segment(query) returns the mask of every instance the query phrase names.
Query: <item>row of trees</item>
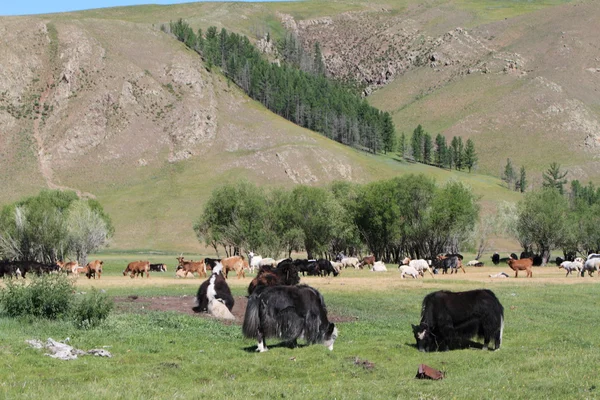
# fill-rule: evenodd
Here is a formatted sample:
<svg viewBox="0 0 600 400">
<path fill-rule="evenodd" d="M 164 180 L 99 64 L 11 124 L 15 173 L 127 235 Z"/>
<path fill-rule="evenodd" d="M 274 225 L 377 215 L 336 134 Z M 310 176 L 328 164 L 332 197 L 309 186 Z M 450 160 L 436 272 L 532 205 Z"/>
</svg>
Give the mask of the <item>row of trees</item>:
<svg viewBox="0 0 600 400">
<path fill-rule="evenodd" d="M 86 265 L 88 254 L 106 246 L 114 232 L 114 228 L 110 219 L 101 206 L 96 200 L 89 200 L 79 199 L 75 192 L 69 191 L 45 190 L 38 195 L 4 206 L 0 213 L 0 258 L 15 260 L 32 260 L 40 262 L 50 263 L 68 258 L 76 258 L 81 265 Z"/>
<path fill-rule="evenodd" d="M 347 86 L 326 78 L 318 44 L 308 72 L 302 70 L 297 63 L 302 63 L 306 56 L 301 56 L 299 60 L 293 52 L 289 51 L 281 65 L 265 59 L 246 36 L 230 33 L 223 29 L 218 33 L 216 26 L 208 28 L 204 34 L 200 29 L 197 33 L 182 19 L 161 28 L 172 33 L 181 41 L 201 55 L 208 68 L 219 67 L 224 74 L 248 94 L 252 98 L 260 102 L 271 111 L 301 126 L 320 133 L 343 144 L 363 147 L 374 153 L 393 151 L 395 147 L 395 129 L 390 114 L 379 110 L 369 105 L 358 92 Z M 298 45 L 284 43 L 284 49 L 299 49 Z M 284 61 L 290 59 L 290 64 Z"/>
<path fill-rule="evenodd" d="M 418 125 L 413 132 L 410 142 L 410 146 L 408 146 L 404 133 L 401 134 L 399 145 L 399 150 L 402 155 L 409 153 L 415 161 L 443 168 L 461 170 L 466 168 L 470 172 L 477 162 L 478 158 L 473 140 L 469 139 L 464 144 L 461 137 L 454 136 L 450 144 L 447 143 L 445 136 L 438 134 L 433 141 L 431 134 L 430 134 L 423 129 L 421 125 Z"/>
<path fill-rule="evenodd" d="M 251 251 L 275 257 L 295 251 L 306 251 L 309 257 L 328 257 L 338 253 L 353 254 L 369 252 L 378 258 L 396 262 L 406 254 L 414 258 L 428 257 L 447 251 L 457 251 L 468 240 L 478 218 L 479 208 L 474 194 L 460 182 L 449 182 L 442 186 L 436 185 L 435 181 L 422 175 L 408 175 L 398 178 L 361 185 L 338 181 L 327 188 L 311 187 L 300 185 L 291 190 L 276 189 L 268 192 L 247 182 L 226 185 L 214 190 L 200 217 L 194 224 L 194 230 L 199 240 L 214 248 L 217 254 L 222 247 L 229 254 Z"/>
</svg>

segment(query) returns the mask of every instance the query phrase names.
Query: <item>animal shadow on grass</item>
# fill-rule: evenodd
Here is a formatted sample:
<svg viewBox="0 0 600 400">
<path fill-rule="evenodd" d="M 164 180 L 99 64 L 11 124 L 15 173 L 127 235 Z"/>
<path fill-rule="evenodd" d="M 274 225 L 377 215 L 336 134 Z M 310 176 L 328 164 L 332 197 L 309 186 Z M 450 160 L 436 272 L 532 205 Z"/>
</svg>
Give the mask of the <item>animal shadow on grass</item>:
<svg viewBox="0 0 600 400">
<path fill-rule="evenodd" d="M 293 345 L 289 342 L 283 342 L 274 344 L 270 344 L 266 347 L 270 350 L 276 348 L 285 348 L 290 349 L 297 348 L 301 348 L 309 346 L 309 344 L 297 344 Z M 253 353 L 257 352 L 257 345 L 254 345 L 242 348 L 245 352 Z"/>
<path fill-rule="evenodd" d="M 448 350 L 453 350 L 476 349 L 480 350 L 485 348 L 482 343 L 477 342 L 470 340 L 457 340 L 450 345 Z M 408 346 L 418 350 L 416 343 L 404 343 Z M 443 350 L 436 350 L 439 351 L 445 351 Z"/>
</svg>

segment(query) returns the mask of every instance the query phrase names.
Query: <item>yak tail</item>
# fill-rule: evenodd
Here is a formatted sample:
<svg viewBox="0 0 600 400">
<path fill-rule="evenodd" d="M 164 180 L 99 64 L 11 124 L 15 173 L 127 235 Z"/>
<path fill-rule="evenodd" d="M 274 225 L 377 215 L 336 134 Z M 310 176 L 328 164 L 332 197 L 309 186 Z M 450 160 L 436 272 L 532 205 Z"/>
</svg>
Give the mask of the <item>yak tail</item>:
<svg viewBox="0 0 600 400">
<path fill-rule="evenodd" d="M 257 335 L 260 324 L 259 309 L 259 305 L 260 301 L 257 296 L 249 296 L 243 323 L 242 330 L 243 333 L 246 338 L 257 338 Z"/>
</svg>

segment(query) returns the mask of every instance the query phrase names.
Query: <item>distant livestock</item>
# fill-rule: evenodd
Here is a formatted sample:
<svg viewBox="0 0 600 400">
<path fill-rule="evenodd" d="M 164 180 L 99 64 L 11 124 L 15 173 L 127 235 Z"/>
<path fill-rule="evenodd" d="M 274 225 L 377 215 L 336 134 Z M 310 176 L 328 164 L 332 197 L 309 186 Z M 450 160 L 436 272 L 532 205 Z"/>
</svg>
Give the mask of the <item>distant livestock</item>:
<svg viewBox="0 0 600 400">
<path fill-rule="evenodd" d="M 496 251 L 492 256 L 492 261 L 494 265 L 498 265 L 500 262 L 500 256 Z"/>
<path fill-rule="evenodd" d="M 124 277 L 129 273 L 132 280 L 134 277 L 141 276 L 143 277 L 144 273 L 146 274 L 146 278 L 149 278 L 149 265 L 150 265 L 149 261 L 135 261 L 129 263 L 126 268 L 123 272 Z"/>
<path fill-rule="evenodd" d="M 478 260 L 471 260 L 466 264 L 467 266 L 482 267 L 484 266 L 484 263 Z"/>
<path fill-rule="evenodd" d="M 224 304 L 230 312 L 234 305 L 234 300 L 229 287 L 222 273 L 223 267 L 222 263 L 217 263 L 212 272 L 211 277 L 201 284 L 198 290 L 194 305 L 192 308 L 194 312 L 200 312 L 209 311 L 209 305 L 215 301 Z M 231 319 L 227 314 L 220 311 L 217 316 L 226 319 Z M 216 310 L 220 309 L 217 305 Z"/>
<path fill-rule="evenodd" d="M 561 269 L 561 268 L 565 270 L 566 272 L 566 277 L 574 271 L 576 273 L 577 277 L 582 270 L 583 268 L 583 260 L 580 258 L 576 258 L 575 261 L 563 261 L 558 268 Z"/>
<path fill-rule="evenodd" d="M 407 257 L 403 259 L 402 264 L 411 266 L 412 267 L 418 271 L 421 276 L 424 276 L 425 272 L 429 272 L 433 279 L 433 273 L 429 264 L 427 260 L 421 259 L 419 259 L 413 260 L 408 257 Z"/>
<path fill-rule="evenodd" d="M 238 279 L 245 277 L 245 271 L 248 267 L 248 263 L 244 263 L 244 260 L 243 256 L 230 256 L 232 257 L 225 258 L 220 261 L 223 267 L 223 275 L 227 280 L 229 272 L 235 272 Z"/>
<path fill-rule="evenodd" d="M 163 263 L 158 263 L 154 264 L 150 264 L 149 266 L 149 270 L 152 272 L 167 272 L 167 266 Z"/>
<path fill-rule="evenodd" d="M 372 272 L 387 272 L 387 268 L 384 262 L 382 261 L 376 261 L 370 270 Z"/>
<path fill-rule="evenodd" d="M 55 263 L 49 264 L 41 263 L 34 261 L 8 261 L 0 261 L 0 277 L 7 275 L 25 278 L 27 273 L 32 273 L 39 276 L 45 273 L 49 273 L 58 272 L 60 269 L 59 265 Z"/>
<path fill-rule="evenodd" d="M 412 276 L 413 280 L 414 279 L 418 278 L 419 274 L 419 272 L 414 266 L 406 265 L 400 265 L 399 268 L 398 268 L 401 274 L 401 278 L 404 279 L 406 275 Z"/>
<path fill-rule="evenodd" d="M 494 340 L 494 350 L 500 349 L 504 324 L 503 307 L 493 292 L 486 289 L 479 289 L 462 292 L 438 291 L 427 294 L 422 303 L 421 321 L 418 326 L 413 325 L 413 331 L 419 351 L 431 352 L 440 350 L 445 351 L 452 349 L 465 347 L 472 338 L 477 337 L 483 338 L 483 348 L 487 349 L 491 341 Z"/>
<path fill-rule="evenodd" d="M 360 268 L 359 267 L 359 262 L 358 258 L 354 257 L 344 257 L 346 258 L 342 258 L 340 262 L 344 265 L 344 268 L 346 268 L 350 266 L 356 269 Z"/>
<path fill-rule="evenodd" d="M 206 268 L 206 264 L 204 260 L 199 261 L 195 261 L 191 260 L 190 261 L 186 261 L 183 256 L 181 256 L 176 258 L 179 264 L 177 269 L 182 269 L 187 272 L 196 273 L 198 274 L 198 277 L 206 277 L 207 275 Z"/>
<path fill-rule="evenodd" d="M 338 274 L 340 273 L 333 268 L 332 264 L 329 260 L 325 259 L 320 259 L 316 261 L 321 276 L 330 276 L 332 273 L 334 277 L 339 275 Z"/>
<path fill-rule="evenodd" d="M 261 267 L 256 276 L 250 283 L 248 287 L 248 295 L 251 295 L 257 287 L 266 286 L 289 285 L 287 286 L 296 285 L 300 282 L 300 279 L 296 265 L 292 262 L 286 259 L 275 268 L 268 266 Z"/>
<path fill-rule="evenodd" d="M 334 324 L 328 320 L 326 306 L 322 295 L 314 288 L 304 285 L 286 286 L 260 287 L 249 297 L 244 319 L 242 330 L 245 337 L 256 339 L 258 343 L 256 351 L 263 352 L 268 350 L 265 339 L 270 338 L 277 338 L 282 340 L 290 347 L 297 347 L 297 339 L 303 339 L 309 344 L 322 343 L 331 351 L 338 334 L 337 329 Z"/>
<path fill-rule="evenodd" d="M 366 256 L 359 262 L 358 267 L 362 269 L 365 265 L 369 265 L 373 266 L 375 262 L 375 256 L 373 255 L 368 255 L 370 256 Z"/>
<path fill-rule="evenodd" d="M 462 264 L 463 255 L 458 254 L 442 254 L 437 256 L 437 262 L 441 269 L 443 274 L 447 274 L 448 269 L 450 269 L 450 274 L 457 273 L 460 268 L 465 274 L 466 272 Z"/>
<path fill-rule="evenodd" d="M 592 257 L 590 259 L 589 255 L 588 258 L 585 262 L 581 271 L 581 276 L 583 277 L 585 276 L 585 272 L 587 272 L 590 277 L 594 275 L 592 274 L 600 268 L 600 258 Z"/>
<path fill-rule="evenodd" d="M 518 260 L 510 257 L 507 262 L 510 268 L 515 271 L 515 278 L 518 278 L 518 271 L 526 271 L 526 277 L 532 277 L 533 258 L 526 258 Z"/>
<path fill-rule="evenodd" d="M 78 261 L 71 261 L 65 262 L 60 260 L 55 263 L 59 266 L 60 270 L 66 272 L 67 274 L 72 273 L 76 273 L 79 266 Z"/>
<path fill-rule="evenodd" d="M 85 269 L 86 277 L 89 279 L 93 278 L 96 279 L 96 275 L 99 280 L 100 278 L 102 273 L 103 261 L 99 260 L 94 260 L 86 265 Z"/>
</svg>

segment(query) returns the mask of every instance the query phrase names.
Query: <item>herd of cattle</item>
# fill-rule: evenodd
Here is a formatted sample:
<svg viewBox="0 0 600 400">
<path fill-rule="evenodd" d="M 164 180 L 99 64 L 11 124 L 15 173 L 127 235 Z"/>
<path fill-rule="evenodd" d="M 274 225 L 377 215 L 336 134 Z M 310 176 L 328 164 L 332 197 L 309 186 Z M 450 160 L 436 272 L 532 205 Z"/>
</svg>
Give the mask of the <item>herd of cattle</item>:
<svg viewBox="0 0 600 400">
<path fill-rule="evenodd" d="M 331 350 L 338 335 L 337 327 L 328 318 L 324 299 L 317 289 L 300 283 L 300 276 L 338 276 L 343 269 L 350 267 L 359 269 L 370 265 L 371 272 L 387 271 L 385 264 L 371 255 L 360 259 L 353 257 L 339 257 L 334 260 L 282 259 L 262 258 L 251 253 L 248 261 L 242 256 L 234 256 L 221 259 L 206 258 L 199 261 L 185 260 L 183 256 L 177 258 L 176 275 L 180 277 L 194 276 L 207 277 L 207 271 L 211 271 L 210 276 L 199 287 L 193 308 L 194 312 L 207 312 L 222 319 L 236 319 L 231 312 L 235 302 L 227 283 L 228 272 L 235 272 L 238 279 L 246 277 L 244 273 L 258 271 L 247 287 L 248 297 L 242 328 L 243 336 L 257 340 L 257 352 L 267 351 L 266 338 L 277 338 L 294 348 L 300 338 L 309 344 L 322 343 Z M 421 351 L 441 351 L 482 345 L 470 341 L 475 338 L 483 339 L 483 348 L 488 348 L 493 341 L 493 350 L 500 349 L 504 325 L 504 309 L 493 292 L 484 288 L 464 292 L 436 291 L 423 298 L 420 325 L 412 325 L 417 348 Z M 104 262 L 96 259 L 82 267 L 75 261 L 46 264 L 30 261 L 11 261 L 1 260 L 0 265 L 0 277 L 7 275 L 25 278 L 28 273 L 38 274 L 62 271 L 74 275 L 84 274 L 90 279 L 100 279 Z M 465 272 L 461 254 L 442 254 L 431 260 L 405 258 L 398 267 L 402 278 L 441 274 Z M 564 269 L 568 277 L 573 271 L 579 276 L 591 275 L 600 269 L 600 254 L 590 254 L 586 259 L 576 258 L 572 261 L 557 260 L 560 269 Z M 149 278 L 150 272 L 168 272 L 166 264 L 152 264 L 148 261 L 134 261 L 129 263 L 123 272 L 124 276 Z M 520 257 L 512 254 L 505 260 L 517 278 L 519 271 L 525 271 L 528 277 L 532 277 L 532 267 L 537 263 L 533 257 Z M 465 264 L 469 266 L 483 266 L 477 259 Z M 495 263 L 499 257 L 496 253 L 491 259 Z"/>
</svg>

